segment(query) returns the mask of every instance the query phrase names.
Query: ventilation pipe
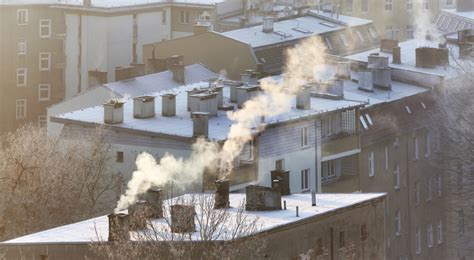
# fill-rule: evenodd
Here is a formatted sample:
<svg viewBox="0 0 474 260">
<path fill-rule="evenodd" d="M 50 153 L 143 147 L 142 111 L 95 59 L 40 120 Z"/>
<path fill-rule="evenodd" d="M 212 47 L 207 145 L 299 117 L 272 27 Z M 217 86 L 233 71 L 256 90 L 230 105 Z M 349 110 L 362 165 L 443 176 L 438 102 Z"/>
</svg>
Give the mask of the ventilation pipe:
<svg viewBox="0 0 474 260">
<path fill-rule="evenodd" d="M 198 137 L 202 136 L 206 138 L 208 138 L 208 125 L 209 113 L 205 112 L 194 112 L 190 115 L 192 115 L 193 127 L 193 137 Z"/>
<path fill-rule="evenodd" d="M 302 87 L 301 87 L 300 91 L 296 94 L 296 105 L 297 109 L 306 110 L 312 109 L 311 108 L 311 97 L 310 93 L 311 89 L 311 86 L 306 85 Z"/>
<path fill-rule="evenodd" d="M 176 94 L 168 93 L 169 94 L 165 94 L 161 95 L 162 99 L 162 116 L 169 117 L 176 116 Z"/>
<path fill-rule="evenodd" d="M 272 17 L 264 17 L 263 20 L 263 32 L 266 33 L 272 33 L 274 29 L 274 18 Z"/>
<path fill-rule="evenodd" d="M 123 122 L 124 115 L 123 108 L 124 102 L 114 99 L 112 99 L 103 104 L 104 112 L 104 123 L 109 124 L 118 124 Z"/>
<path fill-rule="evenodd" d="M 275 180 L 279 181 L 278 182 L 278 188 L 282 196 L 283 195 L 290 195 L 290 173 L 289 171 L 281 170 L 273 170 L 271 172 L 272 188 L 277 188 L 273 186 Z"/>
<path fill-rule="evenodd" d="M 217 209 L 225 208 L 229 207 L 229 180 L 219 180 L 215 181 L 216 190 L 215 197 L 215 201 L 214 208 Z"/>
<path fill-rule="evenodd" d="M 195 224 L 194 220 L 195 214 L 195 210 L 194 206 L 190 205 L 181 205 L 177 204 L 171 206 L 171 232 L 176 233 L 191 233 L 195 231 Z"/>
<path fill-rule="evenodd" d="M 134 118 L 150 118 L 155 116 L 155 97 L 153 96 L 140 96 L 142 97 L 137 97 L 133 99 L 134 101 L 134 108 L 133 112 Z"/>
<path fill-rule="evenodd" d="M 392 63 L 397 64 L 401 64 L 401 48 L 399 47 L 394 47 L 392 52 L 393 60 L 392 58 Z"/>
<path fill-rule="evenodd" d="M 111 242 L 122 242 L 127 241 L 130 239 L 129 230 L 129 217 L 127 214 L 121 213 L 113 213 L 108 215 L 109 232 L 108 237 L 108 241 Z"/>
</svg>

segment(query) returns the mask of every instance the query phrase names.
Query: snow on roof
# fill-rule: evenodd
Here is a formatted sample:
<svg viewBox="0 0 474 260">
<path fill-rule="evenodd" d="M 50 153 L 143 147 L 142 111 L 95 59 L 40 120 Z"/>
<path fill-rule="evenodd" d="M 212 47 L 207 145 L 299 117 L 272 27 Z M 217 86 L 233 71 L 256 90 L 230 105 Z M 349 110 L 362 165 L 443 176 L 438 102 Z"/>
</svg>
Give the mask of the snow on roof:
<svg viewBox="0 0 474 260">
<path fill-rule="evenodd" d="M 171 70 L 143 76 L 132 79 L 121 81 L 105 84 L 103 86 L 123 97 L 135 97 L 178 87 L 184 85 L 173 80 L 173 74 Z M 185 67 L 185 80 L 186 84 L 192 84 L 200 82 L 210 78 L 214 78 L 219 76 L 218 74 L 210 70 L 201 64 L 193 64 Z"/>
<path fill-rule="evenodd" d="M 245 211 L 250 217 L 258 217 L 258 223 L 263 228 L 259 231 L 267 230 L 319 215 L 342 209 L 357 204 L 365 203 L 373 200 L 383 198 L 386 193 L 372 193 L 364 194 L 360 193 L 340 194 L 316 194 L 317 206 L 311 206 L 311 194 L 293 194 L 286 196 L 282 196 L 282 200 L 286 200 L 287 210 L 265 211 Z M 3 242 L 3 244 L 32 244 L 55 243 L 86 243 L 100 240 L 107 240 L 108 236 L 108 216 L 99 217 L 72 224 L 59 227 L 36 233 Z M 229 211 L 231 215 L 228 223 L 232 223 L 232 221 L 237 215 L 238 210 L 245 199 L 245 194 L 236 194 L 232 193 L 229 198 L 230 202 L 230 206 Z M 155 219 L 151 221 L 157 230 L 164 230 L 159 228 L 161 226 L 167 229 L 167 225 L 164 219 Z M 199 239 L 199 232 L 192 233 L 193 239 Z M 296 217 L 296 206 L 299 206 L 299 217 Z M 202 196 L 208 196 L 212 199 L 213 194 L 206 194 Z M 170 203 L 165 202 L 163 206 L 168 207 Z M 191 198 L 192 194 L 184 195 L 187 198 Z M 199 207 L 196 207 L 196 212 L 199 216 Z M 131 238 L 136 237 L 132 231 Z"/>
<path fill-rule="evenodd" d="M 461 11 L 463 12 L 458 11 L 455 9 L 442 9 L 442 11 L 448 13 L 458 16 L 468 19 L 472 21 L 474 21 L 474 11 Z"/>
<path fill-rule="evenodd" d="M 372 53 L 380 53 L 380 55 L 389 57 L 389 67 L 397 69 L 405 70 L 440 76 L 447 78 L 455 78 L 464 72 L 456 65 L 464 62 L 458 59 L 456 63 L 453 56 L 457 58 L 458 54 L 458 47 L 454 45 L 448 45 L 449 53 L 450 65 L 446 66 L 438 66 L 434 68 L 426 68 L 416 67 L 416 60 L 415 49 L 421 47 L 429 47 L 438 48 L 438 41 L 430 41 L 426 40 L 422 42 L 412 39 L 398 44 L 401 49 L 401 56 L 402 64 L 397 64 L 391 63 L 393 59 L 392 53 L 382 52 L 377 48 L 345 56 L 346 59 L 361 62 L 368 62 L 368 56 Z"/>
<path fill-rule="evenodd" d="M 299 17 L 291 19 L 278 21 L 274 22 L 274 31 L 271 33 L 264 33 L 262 30 L 262 25 L 260 25 L 223 32 L 222 35 L 250 45 L 254 48 L 274 44 L 300 39 L 328 32 L 340 30 L 347 27 L 329 21 L 324 19 L 314 17 L 314 16 L 306 15 L 308 16 Z M 367 24 L 373 22 L 368 20 L 352 17 L 340 15 L 338 20 L 348 24 L 348 26 L 355 26 Z"/>
<path fill-rule="evenodd" d="M 174 3 L 181 4 L 196 4 L 213 5 L 216 3 L 223 2 L 226 0 L 92 0 L 92 7 L 103 8 L 109 8 L 132 7 L 159 4 L 167 3 L 170 4 Z M 0 5 L 25 5 L 46 4 L 55 5 L 68 5 L 83 6 L 83 0 L 0 0 Z"/>
</svg>

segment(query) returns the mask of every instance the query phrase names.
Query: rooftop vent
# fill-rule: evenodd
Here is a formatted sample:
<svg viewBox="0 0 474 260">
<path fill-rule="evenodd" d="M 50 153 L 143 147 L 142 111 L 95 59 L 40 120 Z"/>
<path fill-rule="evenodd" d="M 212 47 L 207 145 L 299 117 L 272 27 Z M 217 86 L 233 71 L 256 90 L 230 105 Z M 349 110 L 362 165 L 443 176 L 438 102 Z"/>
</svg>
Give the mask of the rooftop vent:
<svg viewBox="0 0 474 260">
<path fill-rule="evenodd" d="M 187 110 L 190 111 L 191 97 L 192 96 L 198 94 L 207 92 L 209 90 L 202 88 L 195 88 L 191 90 L 188 90 L 187 93 Z"/>
<path fill-rule="evenodd" d="M 206 138 L 208 138 L 208 125 L 209 113 L 205 112 L 195 112 L 190 115 L 192 115 L 193 127 L 193 137 L 198 137 L 202 136 Z"/>
<path fill-rule="evenodd" d="M 245 85 L 241 82 L 237 81 L 224 81 L 224 85 L 229 86 L 230 90 L 230 101 L 236 103 L 237 101 L 237 87 L 239 87 Z"/>
<path fill-rule="evenodd" d="M 130 220 L 129 226 L 132 231 L 142 230 L 146 228 L 146 220 L 151 217 L 150 214 L 150 210 L 147 201 L 143 200 L 139 200 L 134 204 L 130 205 L 128 209 Z"/>
<path fill-rule="evenodd" d="M 392 53 L 393 49 L 393 48 L 398 47 L 398 40 L 386 39 L 381 39 L 380 46 L 380 51 L 383 52 L 387 52 Z"/>
<path fill-rule="evenodd" d="M 391 70 L 390 68 L 387 68 L 383 69 L 374 69 L 372 72 L 372 77 L 373 75 L 372 82 L 374 87 L 377 87 L 382 89 L 391 90 Z"/>
<path fill-rule="evenodd" d="M 115 68 L 115 81 L 121 81 L 133 78 L 134 76 L 134 68 L 131 66 L 126 67 L 118 66 L 116 67 Z"/>
<path fill-rule="evenodd" d="M 302 86 L 300 90 L 296 95 L 296 105 L 297 109 L 306 110 L 312 109 L 311 108 L 311 97 L 310 93 L 311 89 L 311 86 Z"/>
<path fill-rule="evenodd" d="M 273 170 L 271 172 L 272 188 L 278 188 L 282 196 L 283 195 L 290 195 L 290 173 L 289 171 L 281 170 Z M 275 184 L 274 180 L 278 180 L 278 187 L 273 186 L 275 185 Z"/>
<path fill-rule="evenodd" d="M 195 214 L 195 210 L 194 206 L 190 205 L 183 205 L 177 204 L 171 206 L 171 232 L 176 233 L 190 233 L 195 231 L 195 224 L 194 220 Z"/>
<path fill-rule="evenodd" d="M 281 194 L 279 188 L 272 188 L 254 185 L 246 186 L 246 210 L 251 211 L 262 211 L 277 210 L 281 210 Z"/>
<path fill-rule="evenodd" d="M 217 180 L 219 181 L 215 181 L 216 190 L 215 197 L 215 201 L 214 208 L 216 209 L 225 208 L 229 207 L 229 180 Z"/>
<path fill-rule="evenodd" d="M 264 17 L 263 20 L 263 32 L 266 33 L 272 33 L 274 29 L 274 18 L 272 17 Z"/>
<path fill-rule="evenodd" d="M 254 85 L 250 86 L 245 86 L 237 87 L 237 100 L 238 108 L 242 108 L 245 102 L 246 102 L 254 97 L 258 95 L 260 87 L 257 85 Z"/>
<path fill-rule="evenodd" d="M 389 64 L 387 56 L 382 56 L 377 53 L 373 53 L 368 56 L 368 68 L 373 69 L 383 69 L 388 68 L 388 64 Z"/>
<path fill-rule="evenodd" d="M 163 216 L 163 192 L 161 189 L 155 188 L 150 188 L 145 194 L 144 199 L 146 200 L 148 207 L 149 213 L 149 217 L 152 218 L 162 218 Z"/>
<path fill-rule="evenodd" d="M 168 93 L 169 94 L 165 94 L 161 95 L 162 99 L 162 116 L 169 117 L 176 116 L 176 94 Z"/>
<path fill-rule="evenodd" d="M 112 99 L 103 104 L 104 110 L 104 123 L 109 124 L 118 124 L 123 122 L 123 108 L 124 102 L 114 99 Z"/>
<path fill-rule="evenodd" d="M 211 92 L 205 91 L 207 92 L 190 95 L 188 99 L 190 103 L 188 104 L 191 113 L 196 112 L 205 112 L 209 113 L 209 116 L 216 116 L 217 114 L 218 108 L 218 104 L 217 93 L 213 92 Z"/>
<path fill-rule="evenodd" d="M 248 69 L 241 73 L 241 81 L 246 84 L 250 84 L 253 85 L 258 84 L 258 77 L 259 73 L 253 70 L 249 69 Z"/>
<path fill-rule="evenodd" d="M 178 83 L 185 84 L 185 67 L 183 63 L 181 62 L 180 62 L 173 65 L 172 66 L 171 70 L 173 74 L 173 80 Z"/>
<path fill-rule="evenodd" d="M 373 92 L 373 86 L 372 75 L 372 71 L 368 70 L 369 71 L 359 71 L 358 74 L 358 87 L 359 89 L 364 91 Z"/>
<path fill-rule="evenodd" d="M 155 97 L 153 96 L 140 96 L 142 97 L 137 97 L 133 99 L 134 101 L 134 118 L 150 118 L 155 116 Z"/>
<path fill-rule="evenodd" d="M 113 242 L 119 242 L 128 241 L 130 237 L 129 232 L 129 217 L 127 214 L 121 213 L 113 213 L 108 215 L 109 232 L 108 237 L 108 241 Z"/>
<path fill-rule="evenodd" d="M 337 68 L 336 77 L 340 79 L 350 80 L 351 78 L 351 71 L 350 62 L 338 62 L 337 64 Z"/>
</svg>

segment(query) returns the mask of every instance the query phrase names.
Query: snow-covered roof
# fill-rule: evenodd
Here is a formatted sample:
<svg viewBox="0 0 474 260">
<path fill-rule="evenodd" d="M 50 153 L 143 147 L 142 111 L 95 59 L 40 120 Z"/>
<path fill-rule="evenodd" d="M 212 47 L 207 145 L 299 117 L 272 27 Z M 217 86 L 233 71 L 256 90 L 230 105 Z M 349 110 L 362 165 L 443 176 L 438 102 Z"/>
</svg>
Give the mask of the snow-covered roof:
<svg viewBox="0 0 474 260">
<path fill-rule="evenodd" d="M 92 0 L 91 7 L 94 8 L 112 8 L 135 7 L 144 6 L 148 5 L 165 4 L 188 4 L 209 5 L 213 5 L 217 3 L 223 2 L 226 0 Z M 83 6 L 83 0 L 0 0 L 0 5 L 36 5 L 40 4 L 49 5 L 64 5 Z"/>
<path fill-rule="evenodd" d="M 310 15 L 305 16 L 284 20 L 274 22 L 274 29 L 272 33 L 267 33 L 263 32 L 263 25 L 260 25 L 223 32 L 222 35 L 250 45 L 253 48 L 301 39 L 311 36 L 322 34 L 328 32 L 340 30 L 347 27 L 337 23 L 335 23 L 325 19 L 315 17 Z M 354 17 L 340 15 L 338 21 L 347 24 L 347 26 L 357 26 L 372 23 L 372 21 Z M 327 15 L 321 12 L 320 16 L 325 16 Z M 327 19 L 332 19 L 329 15 Z"/>
<path fill-rule="evenodd" d="M 176 99 L 176 116 L 172 117 L 163 117 L 161 114 L 162 110 L 161 101 L 161 97 L 156 99 L 155 111 L 156 117 L 145 119 L 138 119 L 133 117 L 133 99 L 128 99 L 124 106 L 124 118 L 123 123 L 115 124 L 114 127 L 124 128 L 132 130 L 137 130 L 166 135 L 185 137 L 193 137 L 193 124 L 190 113 L 187 109 L 187 91 L 196 88 L 203 88 L 208 87 L 207 81 L 159 92 L 150 94 L 159 97 L 163 94 L 168 93 L 172 93 L 177 94 Z M 311 97 L 311 110 L 301 110 L 296 108 L 296 98 L 292 100 L 292 108 L 289 112 L 265 119 L 267 124 L 269 125 L 315 115 L 331 111 L 335 111 L 340 109 L 361 106 L 362 102 L 350 100 L 334 100 Z M 52 121 L 64 121 L 63 118 L 70 122 L 103 124 L 104 120 L 103 106 L 96 106 L 52 117 Z M 209 139 L 219 141 L 225 140 L 233 122 L 227 116 L 227 111 L 218 111 L 217 116 L 209 117 Z M 232 106 L 236 109 L 237 103 L 230 103 L 230 87 L 224 86 L 223 91 L 225 104 Z M 260 124 L 256 121 L 256 126 Z"/>
<path fill-rule="evenodd" d="M 399 47 L 401 48 L 401 64 L 396 64 L 392 63 L 393 58 L 392 53 L 385 52 L 381 52 L 379 48 L 377 48 L 345 56 L 344 58 L 355 61 L 362 62 L 368 62 L 368 56 L 372 53 L 379 53 L 380 55 L 389 57 L 389 67 L 402 70 L 411 71 L 434 75 L 441 76 L 449 79 L 457 77 L 464 72 L 457 66 L 465 61 L 457 59 L 458 55 L 458 47 L 454 45 L 447 45 L 450 52 L 449 58 L 450 60 L 450 65 L 446 66 L 438 66 L 434 68 L 426 68 L 416 67 L 416 48 L 423 47 L 429 47 L 438 48 L 438 42 L 425 40 L 421 42 L 415 39 L 414 39 L 399 43 Z"/>
<path fill-rule="evenodd" d="M 317 206 L 311 206 L 311 194 L 294 194 L 286 196 L 282 196 L 282 200 L 286 200 L 287 210 L 265 211 L 245 211 L 250 217 L 258 217 L 258 224 L 262 227 L 259 231 L 272 229 L 305 219 L 333 212 L 339 210 L 358 204 L 366 203 L 374 200 L 383 198 L 386 193 L 374 193 L 364 194 L 360 193 L 340 194 L 316 194 Z M 99 240 L 107 240 L 108 236 L 108 218 L 106 215 L 76 223 L 55 228 L 21 237 L 4 242 L 2 244 L 32 244 L 55 243 L 86 243 Z M 229 198 L 230 202 L 230 206 L 229 211 L 231 216 L 228 222 L 230 226 L 238 211 L 245 199 L 245 194 L 235 194 L 231 193 Z M 162 230 L 167 227 L 165 219 L 155 219 L 150 223 L 155 226 L 156 230 Z M 194 239 L 199 239 L 199 232 L 192 233 Z M 165 210 L 168 211 L 167 206 L 173 203 L 164 202 Z M 299 217 L 296 217 L 296 206 L 299 206 Z M 200 214 L 199 207 L 196 206 L 196 214 Z M 137 238 L 132 231 L 131 239 Z M 189 201 L 191 195 L 184 195 Z M 213 196 L 212 194 L 200 195 L 203 196 Z"/>
<path fill-rule="evenodd" d="M 178 87 L 184 85 L 173 80 L 173 74 L 171 70 L 143 76 L 127 80 L 104 84 L 103 86 L 123 97 L 135 97 Z M 185 84 L 193 84 L 212 78 L 218 77 L 218 73 L 213 72 L 201 64 L 193 64 L 185 67 Z"/>
<path fill-rule="evenodd" d="M 455 9 L 442 9 L 442 11 L 448 13 L 465 18 L 473 21 L 474 23 L 474 11 L 458 11 Z"/>
</svg>

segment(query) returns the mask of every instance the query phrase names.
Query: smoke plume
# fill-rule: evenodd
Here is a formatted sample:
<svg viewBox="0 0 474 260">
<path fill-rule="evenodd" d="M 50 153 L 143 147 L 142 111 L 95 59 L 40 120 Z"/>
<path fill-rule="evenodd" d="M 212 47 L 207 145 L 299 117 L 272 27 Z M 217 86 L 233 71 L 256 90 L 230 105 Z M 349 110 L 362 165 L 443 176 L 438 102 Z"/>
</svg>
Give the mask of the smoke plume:
<svg viewBox="0 0 474 260">
<path fill-rule="evenodd" d="M 243 108 L 237 111 L 227 113 L 228 118 L 234 122 L 231 126 L 226 141 L 220 149 L 218 144 L 200 139 L 193 146 L 190 157 L 186 159 L 178 158 L 168 154 L 157 163 L 153 157 L 147 153 L 140 154 L 136 161 L 137 169 L 134 173 L 125 194 L 120 198 L 116 210 L 121 210 L 136 202 L 137 196 L 144 193 L 151 187 L 162 185 L 172 180 L 175 185 L 184 185 L 192 183 L 202 177 L 205 168 L 219 164 L 219 169 L 225 176 L 231 172 L 234 160 L 239 156 L 245 144 L 251 140 L 253 132 L 256 126 L 260 126 L 261 117 L 269 118 L 274 117 L 291 110 L 292 100 L 303 84 L 308 81 L 320 78 L 322 74 L 326 73 L 325 58 L 325 46 L 318 37 L 312 37 L 302 41 L 293 48 L 289 49 L 286 54 L 286 64 L 282 82 L 277 83 L 269 80 L 262 81 L 261 85 L 262 93 L 243 104 Z"/>
<path fill-rule="evenodd" d="M 437 28 L 434 22 L 433 23 L 433 18 L 430 10 L 432 10 L 433 6 L 431 6 L 431 1 L 419 0 L 415 0 L 413 4 L 414 4 L 414 23 L 415 29 L 414 34 L 414 38 L 420 46 L 428 45 L 427 43 L 431 41 L 437 41 L 444 42 L 444 39 Z M 426 3 L 428 6 L 425 6 Z M 429 7 L 429 9 L 425 8 Z"/>
</svg>

